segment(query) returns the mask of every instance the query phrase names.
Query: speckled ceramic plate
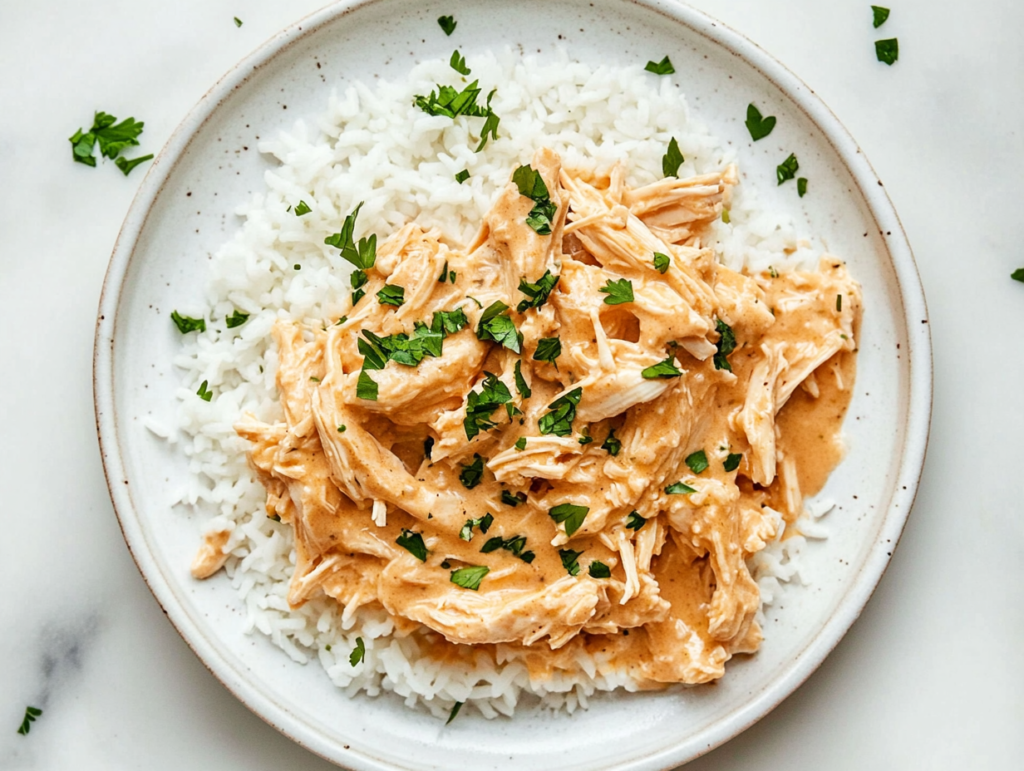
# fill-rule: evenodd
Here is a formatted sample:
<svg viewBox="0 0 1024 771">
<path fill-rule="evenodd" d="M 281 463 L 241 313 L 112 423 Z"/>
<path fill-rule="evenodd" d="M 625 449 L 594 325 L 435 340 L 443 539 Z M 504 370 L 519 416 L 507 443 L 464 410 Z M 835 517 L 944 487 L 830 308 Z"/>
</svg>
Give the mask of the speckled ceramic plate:
<svg viewBox="0 0 1024 771">
<path fill-rule="evenodd" d="M 181 634 L 216 676 L 253 711 L 313 752 L 353 769 L 665 769 L 683 763 L 736 735 L 776 706 L 817 667 L 857 617 L 887 564 L 910 509 L 925 451 L 931 400 L 931 362 L 923 294 L 908 244 L 886 193 L 852 138 L 805 85 L 748 40 L 686 6 L 655 0 L 521 0 L 505 3 L 463 0 L 412 4 L 403 0 L 338 3 L 285 30 L 224 77 L 187 117 L 154 163 L 123 226 L 107 275 L 96 334 L 95 388 L 98 425 L 107 477 L 126 541 L 155 596 Z M 845 428 L 851 451 L 824 491 L 840 503 L 829 517 L 830 539 L 807 550 L 804 567 L 813 585 L 787 594 L 783 607 L 770 611 L 762 650 L 754 657 L 739 657 L 715 687 L 595 698 L 589 710 L 568 716 L 522 710 L 515 718 L 488 721 L 468 713 L 449 726 L 391 697 L 346 699 L 316 663 L 300 667 L 260 635 L 244 636 L 241 604 L 226 580 L 192 581 L 188 571 L 200 528 L 195 520 L 168 507 L 187 472 L 184 461 L 142 429 L 144 415 L 172 421 L 177 376 L 171 364 L 180 344 L 166 316 L 201 297 L 208 257 L 237 227 L 231 208 L 262 187 L 267 163 L 255 150 L 258 139 L 323 110 L 330 89 L 355 79 L 402 78 L 418 60 L 448 55 L 456 45 L 466 54 L 509 45 L 547 57 L 560 47 L 587 63 L 635 63 L 670 54 L 691 107 L 714 133 L 737 147 L 746 185 L 757 187 L 767 207 L 792 211 L 802 229 L 820 235 L 863 285 L 865 310 L 857 386 Z M 775 189 L 774 167 L 792 151 L 799 155 L 801 172 L 813 180 L 813 193 L 799 200 L 790 185 Z M 753 145 L 742 121 L 751 100 L 779 118 L 770 138 Z M 453 38 L 444 37 L 435 21 L 442 14 L 455 15 L 459 26 Z"/>
</svg>

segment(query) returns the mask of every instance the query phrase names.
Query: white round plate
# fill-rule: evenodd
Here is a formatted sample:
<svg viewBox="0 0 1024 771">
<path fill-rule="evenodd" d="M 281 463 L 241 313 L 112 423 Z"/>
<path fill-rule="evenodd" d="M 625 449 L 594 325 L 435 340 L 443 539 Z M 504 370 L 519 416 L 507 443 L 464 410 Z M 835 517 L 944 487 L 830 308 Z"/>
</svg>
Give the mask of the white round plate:
<svg viewBox="0 0 1024 771">
<path fill-rule="evenodd" d="M 931 404 L 931 358 L 924 297 L 906 237 L 879 180 L 844 127 L 803 83 L 745 38 L 686 6 L 661 0 L 521 0 L 505 3 L 463 0 L 411 4 L 404 0 L 338 3 L 285 30 L 224 77 L 190 113 L 153 164 L 126 219 L 113 254 L 102 297 L 96 334 L 95 389 L 97 420 L 108 483 L 128 546 L 151 590 L 183 637 L 220 681 L 257 714 L 313 752 L 353 769 L 667 769 L 723 743 L 766 714 L 811 674 L 856 619 L 888 563 L 911 506 L 925 452 Z M 669 54 L 691 108 L 713 133 L 737 148 L 744 184 L 757 189 L 764 206 L 793 213 L 800 230 L 818 235 L 862 283 L 865 307 L 856 390 L 845 426 L 850 451 L 823 493 L 839 503 L 827 520 L 831 536 L 805 551 L 805 573 L 814 583 L 789 592 L 768 614 L 762 651 L 732 662 L 716 686 L 594 698 L 590 709 L 570 716 L 522 709 L 513 719 L 485 720 L 469 711 L 449 726 L 391 696 L 346 698 L 316 663 L 297 665 L 261 635 L 244 635 L 242 605 L 224 578 L 194 582 L 188 570 L 201 531 L 197 519 L 169 506 L 188 470 L 183 459 L 142 427 L 146 415 L 172 424 L 178 377 L 171 363 L 181 342 L 167 316 L 173 308 L 201 302 L 208 258 L 238 225 L 231 210 L 261 188 L 268 163 L 255 150 L 259 139 L 323 111 L 330 91 L 356 79 L 403 78 L 414 63 L 460 50 L 465 55 L 508 46 L 546 58 L 560 48 L 591 65 L 643 63 Z M 794 151 L 812 188 L 801 200 L 792 184 L 775 187 L 775 166 Z M 753 145 L 743 122 L 750 101 L 779 119 L 772 136 Z M 459 24 L 453 37 L 444 36 L 435 19 L 452 14 Z"/>
</svg>

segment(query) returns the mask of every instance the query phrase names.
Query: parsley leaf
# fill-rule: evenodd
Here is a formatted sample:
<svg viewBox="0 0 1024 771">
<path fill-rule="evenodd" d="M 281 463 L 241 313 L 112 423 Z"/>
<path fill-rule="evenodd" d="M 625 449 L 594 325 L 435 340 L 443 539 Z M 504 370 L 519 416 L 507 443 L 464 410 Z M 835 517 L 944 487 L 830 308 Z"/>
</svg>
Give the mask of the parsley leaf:
<svg viewBox="0 0 1024 771">
<path fill-rule="evenodd" d="M 696 492 L 696 489 L 689 486 L 680 481 L 678 481 L 665 487 L 665 494 L 687 494 Z"/>
<path fill-rule="evenodd" d="M 365 369 L 359 373 L 357 384 L 357 397 L 366 400 L 377 401 L 378 397 L 378 385 Z"/>
<path fill-rule="evenodd" d="M 572 432 L 572 423 L 575 418 L 576 407 L 579 403 L 582 393 L 582 387 L 577 387 L 548 405 L 550 411 L 539 419 L 539 427 L 541 434 L 553 434 L 557 436 L 569 436 Z"/>
<path fill-rule="evenodd" d="M 777 184 L 780 185 L 789 180 L 794 178 L 799 168 L 799 164 L 795 154 L 791 153 L 782 163 L 777 166 Z"/>
<path fill-rule="evenodd" d="M 486 145 L 488 138 L 498 139 L 497 129 L 500 122 L 500 118 L 488 109 L 486 115 L 485 122 L 481 134 L 481 140 L 474 152 L 479 153 Z"/>
<path fill-rule="evenodd" d="M 480 391 L 470 391 L 467 400 L 466 415 L 464 419 L 464 427 L 468 440 L 472 440 L 481 430 L 489 430 L 497 424 L 490 419 L 494 411 L 500 406 L 511 402 L 512 397 L 506 385 L 501 381 L 493 373 L 485 372 L 486 377 Z"/>
<path fill-rule="evenodd" d="M 443 333 L 435 331 L 421 322 L 416 322 L 414 334 L 412 339 L 409 344 L 414 347 L 418 345 L 422 350 L 424 354 L 436 357 L 441 357 L 443 349 L 443 341 L 444 337 Z"/>
<path fill-rule="evenodd" d="M 304 200 L 300 200 L 299 204 L 295 206 L 294 210 L 294 214 L 298 217 L 300 217 L 311 212 L 311 208 L 308 206 Z"/>
<path fill-rule="evenodd" d="M 205 320 L 201 318 L 198 319 L 181 315 L 176 311 L 172 311 L 171 316 L 172 320 L 182 335 L 192 331 L 206 332 L 206 327 Z"/>
<path fill-rule="evenodd" d="M 693 473 L 698 475 L 708 468 L 709 464 L 704 450 L 700 450 L 691 454 L 685 458 L 686 465 L 690 468 Z"/>
<path fill-rule="evenodd" d="M 243 24 L 242 20 L 241 20 L 237 17 L 233 17 L 234 22 L 236 26 L 240 28 Z"/>
<path fill-rule="evenodd" d="M 648 61 L 644 69 L 649 72 L 659 75 L 667 75 L 674 74 L 675 70 L 667 54 L 660 62 Z"/>
<path fill-rule="evenodd" d="M 666 359 L 642 370 L 641 374 L 643 378 L 648 379 L 681 377 L 682 371 L 676 367 L 674 355 L 670 354 Z"/>
<path fill-rule="evenodd" d="M 208 390 L 208 380 L 203 380 L 199 388 L 196 393 L 201 399 L 207 402 L 210 402 L 212 398 L 212 391 Z"/>
<path fill-rule="evenodd" d="M 228 329 L 235 328 L 244 324 L 250 316 L 250 314 L 242 313 L 236 309 L 232 315 L 226 317 L 225 322 Z"/>
<path fill-rule="evenodd" d="M 535 201 L 540 201 L 549 198 L 549 192 L 541 174 L 529 165 L 520 165 L 513 174 L 512 181 L 517 187 L 521 195 Z"/>
<path fill-rule="evenodd" d="M 747 117 L 745 123 L 753 141 L 757 141 L 769 135 L 775 127 L 777 120 L 775 116 L 771 116 L 763 117 L 761 113 L 753 103 L 749 103 L 747 110 Z"/>
<path fill-rule="evenodd" d="M 480 548 L 481 553 L 491 553 L 501 548 L 504 543 L 504 539 L 500 536 L 496 536 L 487 540 L 484 545 Z"/>
<path fill-rule="evenodd" d="M 873 14 L 873 27 L 877 29 L 879 27 L 887 20 L 890 14 L 890 9 L 872 5 L 871 7 Z"/>
<path fill-rule="evenodd" d="M 578 563 L 578 557 L 584 552 L 565 549 L 560 549 L 559 553 L 563 566 L 570 576 L 577 576 L 580 571 L 580 567 Z"/>
<path fill-rule="evenodd" d="M 114 159 L 126 148 L 140 145 L 137 138 L 143 131 L 144 123 L 130 117 L 118 123 L 116 117 L 100 111 L 95 113 L 93 125 L 89 133 L 94 136 L 103 157 Z"/>
<path fill-rule="evenodd" d="M 720 335 L 720 339 L 716 345 L 717 351 L 713 359 L 716 370 L 725 370 L 731 372 L 732 368 L 727 358 L 735 349 L 736 345 L 735 335 L 731 327 L 720 319 L 716 319 L 716 329 Z"/>
<path fill-rule="evenodd" d="M 432 318 L 431 326 L 431 330 L 439 333 L 446 337 L 459 331 L 469 324 L 468 319 L 461 307 L 451 311 L 435 311 Z"/>
<path fill-rule="evenodd" d="M 404 292 L 404 287 L 396 285 L 386 285 L 376 293 L 380 305 L 388 305 L 396 307 L 400 307 L 405 303 Z"/>
<path fill-rule="evenodd" d="M 729 453 L 723 464 L 725 472 L 731 472 L 737 469 L 742 461 L 742 454 L 737 454 Z"/>
<path fill-rule="evenodd" d="M 521 437 L 515 442 L 514 446 L 517 451 L 524 451 L 527 445 L 527 441 L 526 437 Z"/>
<path fill-rule="evenodd" d="M 519 493 L 513 494 L 509 491 L 504 489 L 501 492 L 501 502 L 512 507 L 517 507 L 521 503 L 525 503 L 527 499 L 525 493 Z"/>
<path fill-rule="evenodd" d="M 442 16 L 437 19 L 437 22 L 446 35 L 449 36 L 453 33 L 457 25 L 457 23 L 452 16 Z"/>
<path fill-rule="evenodd" d="M 490 553 L 500 548 L 510 552 L 515 556 L 527 562 L 532 562 L 533 556 L 532 552 L 522 553 L 527 541 L 525 536 L 519 535 L 504 539 L 499 536 L 489 539 L 481 549 L 481 553 Z"/>
<path fill-rule="evenodd" d="M 609 567 L 600 561 L 594 560 L 589 564 L 589 575 L 594 578 L 601 579 L 606 579 L 611 577 L 611 571 Z"/>
<path fill-rule="evenodd" d="M 496 342 L 516 353 L 521 353 L 521 342 L 518 331 L 510 317 L 504 314 L 510 308 L 501 301 L 496 301 L 486 308 L 480 318 L 476 334 L 479 340 Z"/>
<path fill-rule="evenodd" d="M 366 285 L 368 281 L 368 277 L 364 270 L 359 269 L 355 269 L 350 276 L 350 284 L 353 289 L 357 290 Z"/>
<path fill-rule="evenodd" d="M 679 168 L 685 159 L 679 149 L 677 141 L 673 136 L 670 141 L 668 148 L 662 160 L 663 175 L 666 177 L 677 177 Z"/>
<path fill-rule="evenodd" d="M 562 349 L 559 337 L 543 338 L 539 341 L 533 356 L 533 359 L 537 361 L 545 361 L 553 364 L 557 370 L 556 360 L 560 356 Z"/>
<path fill-rule="evenodd" d="M 551 275 L 550 271 L 546 271 L 544 275 L 534 283 L 527 282 L 525 277 L 521 278 L 518 288 L 528 298 L 520 302 L 516 308 L 517 312 L 523 313 L 530 308 L 538 308 L 544 305 L 553 289 L 557 286 L 559 279 L 558 275 Z"/>
<path fill-rule="evenodd" d="M 452 708 L 448 717 L 445 724 L 446 725 L 450 724 L 455 718 L 459 713 L 464 702 L 460 701 L 457 701 Z M 450 20 L 452 17 L 442 17 L 442 19 L 446 18 Z M 452 29 L 454 29 L 454 23 L 452 23 Z M 451 34 L 451 32 L 447 32 L 447 34 Z"/>
<path fill-rule="evenodd" d="M 31 723 L 43 714 L 43 710 L 32 706 L 27 706 L 23 720 L 17 733 L 21 735 L 27 735 L 30 731 Z"/>
<path fill-rule="evenodd" d="M 549 510 L 549 516 L 557 523 L 564 523 L 566 536 L 571 536 L 581 527 L 590 509 L 586 506 L 579 505 L 568 503 L 564 503 L 556 506 Z"/>
<path fill-rule="evenodd" d="M 1024 268 L 1018 268 L 1011 273 L 1011 278 L 1017 281 L 1024 282 Z"/>
<path fill-rule="evenodd" d="M 385 349 L 384 339 L 367 330 L 363 330 L 364 339 L 357 339 L 357 345 L 358 351 L 364 358 L 362 370 L 380 370 L 384 368 L 390 356 L 389 352 Z"/>
<path fill-rule="evenodd" d="M 557 205 L 550 200 L 550 193 L 540 173 L 528 165 L 521 165 L 513 174 L 512 180 L 516 185 L 521 195 L 536 202 L 526 218 L 526 223 L 540 235 L 551 235 L 552 219 L 557 211 Z M 543 301 L 531 307 L 538 307 Z M 521 290 L 524 282 L 519 285 Z"/>
<path fill-rule="evenodd" d="M 486 566 L 468 566 L 456 570 L 451 573 L 450 581 L 458 586 L 475 591 L 478 590 L 482 580 L 491 570 Z"/>
<path fill-rule="evenodd" d="M 670 267 L 671 261 L 668 255 L 658 252 L 654 252 L 653 262 L 655 269 L 659 271 L 661 274 L 665 274 Z"/>
<path fill-rule="evenodd" d="M 494 519 L 490 513 L 486 513 L 484 516 L 476 519 L 467 519 L 460 531 L 459 536 L 460 540 L 472 541 L 474 527 L 479 527 L 480 531 L 486 535 Z"/>
<path fill-rule="evenodd" d="M 466 489 L 471 489 L 475 487 L 482 481 L 484 466 L 484 459 L 478 454 L 474 454 L 474 459 L 471 463 L 462 465 L 462 470 L 459 476 L 460 481 Z"/>
<path fill-rule="evenodd" d="M 898 60 L 898 38 L 888 39 L 875 41 L 876 57 L 878 61 L 885 63 L 890 66 Z"/>
<path fill-rule="evenodd" d="M 842 295 L 837 293 L 835 306 L 837 312 L 842 312 Z"/>
<path fill-rule="evenodd" d="M 465 58 L 461 56 L 458 50 L 454 50 L 452 54 L 449 63 L 452 68 L 461 75 L 467 76 L 472 72 L 466 64 Z"/>
<path fill-rule="evenodd" d="M 801 177 L 797 180 L 798 195 L 802 198 L 806 194 L 808 182 L 807 178 Z"/>
<path fill-rule="evenodd" d="M 366 270 L 374 266 L 376 257 L 376 235 L 372 234 L 368 237 L 355 242 L 353 235 L 358 214 L 364 202 L 360 202 L 351 214 L 347 216 L 340 231 L 325 238 L 324 243 L 337 248 L 341 251 L 341 257 L 360 270 Z M 358 300 L 352 300 L 354 304 Z"/>
<path fill-rule="evenodd" d="M 628 516 L 625 527 L 637 531 L 643 527 L 647 520 L 644 517 L 640 516 L 636 510 L 633 510 Z"/>
<path fill-rule="evenodd" d="M 531 397 L 532 391 L 526 382 L 521 370 L 521 360 L 517 360 L 514 369 L 514 375 L 516 390 L 524 400 Z"/>
<path fill-rule="evenodd" d="M 153 159 L 154 155 L 149 153 L 148 155 L 137 157 L 133 159 L 129 159 L 122 157 L 116 157 L 115 164 L 120 171 L 127 177 L 135 167 L 143 163 Z"/>
<path fill-rule="evenodd" d="M 612 428 L 600 448 L 607 451 L 613 457 L 618 455 L 621 450 L 622 446 L 621 440 L 616 437 Z"/>
<path fill-rule="evenodd" d="M 396 544 L 405 549 L 421 562 L 426 562 L 428 552 L 421 534 L 408 529 L 403 529 L 400 535 L 396 540 Z"/>
<path fill-rule="evenodd" d="M 593 437 L 589 434 L 589 426 L 584 426 L 584 427 L 578 440 L 579 445 L 586 445 L 594 441 Z"/>
<path fill-rule="evenodd" d="M 365 659 L 365 645 L 363 639 L 360 637 L 356 637 L 356 645 L 350 654 L 349 661 L 350 665 L 354 667 Z"/>
<path fill-rule="evenodd" d="M 604 300 L 604 303 L 610 305 L 617 305 L 635 301 L 634 297 L 632 284 L 630 280 L 624 278 L 617 280 L 608 280 L 605 286 L 600 288 L 599 291 L 608 295 Z"/>
<path fill-rule="evenodd" d="M 454 178 L 460 184 L 464 183 L 468 179 L 470 178 L 470 174 L 467 169 L 463 169 L 463 170 L 457 173 Z"/>
</svg>

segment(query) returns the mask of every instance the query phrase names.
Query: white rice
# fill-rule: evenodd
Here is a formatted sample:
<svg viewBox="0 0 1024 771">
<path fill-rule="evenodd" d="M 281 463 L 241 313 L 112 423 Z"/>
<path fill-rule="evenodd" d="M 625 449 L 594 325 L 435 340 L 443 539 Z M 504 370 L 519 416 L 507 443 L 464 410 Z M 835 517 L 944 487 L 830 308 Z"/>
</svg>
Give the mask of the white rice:
<svg viewBox="0 0 1024 771">
<path fill-rule="evenodd" d="M 337 318 L 348 295 L 350 266 L 324 240 L 362 200 L 357 237 L 373 232 L 381 240 L 410 220 L 439 227 L 453 244 L 468 243 L 510 171 L 544 145 L 560 152 L 566 165 L 606 168 L 624 158 L 630 164 L 629 183 L 639 185 L 661 178 L 661 158 L 673 136 L 685 157 L 679 177 L 719 170 L 735 158 L 690 114 L 677 85 L 636 68 L 593 68 L 567 59 L 541 64 L 507 52 L 474 57 L 468 62 L 485 95 L 496 84 L 492 107 L 501 120 L 498 137 L 476 154 L 483 119 L 431 117 L 412 105 L 415 94 L 428 94 L 439 83 L 461 86 L 465 81 L 442 60 L 419 64 L 404 82 L 354 86 L 330 97 L 325 114 L 259 146 L 280 164 L 266 175 L 266 190 L 238 209 L 242 227 L 214 256 L 204 301 L 178 311 L 209 320 L 207 332 L 187 334 L 175 363 L 183 371 L 175 431 L 147 422 L 154 435 L 180 444 L 192 474 L 179 500 L 202 514 L 206 531 L 229 530 L 227 574 L 247 610 L 247 631 L 259 630 L 300 664 L 317 657 L 332 681 L 348 695 L 394 691 L 410 706 L 422 705 L 443 718 L 456 702 L 468 702 L 485 716 L 511 715 L 521 694 L 538 695 L 545 706 L 575 711 L 597 691 L 636 687 L 630 679 L 592 660 L 580 660 L 580 677 L 532 680 L 521 662 L 495 663 L 482 656 L 455 669 L 420 656 L 417 636 L 399 637 L 384 612 L 345 612 L 332 600 L 314 600 L 293 612 L 285 599 L 295 559 L 290 528 L 266 518 L 264 489 L 246 468 L 245 445 L 231 427 L 244 410 L 269 423 L 282 418 L 274 382 L 276 355 L 269 333 L 276 318 L 302 319 L 316 325 Z M 818 256 L 796 234 L 789 218 L 758 210 L 753 196 L 737 188 L 730 205 L 731 223 L 714 225 L 715 246 L 724 264 L 762 269 L 806 264 Z M 797 560 L 806 538 L 797 536 L 772 544 L 751 561 L 766 604 L 778 595 L 781 585 L 797 576 Z M 222 320 L 237 309 L 251 315 L 244 325 L 227 331 Z M 358 636 L 365 643 L 365 659 L 353 668 L 348 661 Z M 195 395 L 202 380 L 215 395 L 209 403 Z M 300 218 L 291 210 L 302 200 L 312 211 Z M 465 168 L 472 176 L 461 186 L 453 177 Z M 803 533 L 821 536 L 821 527 L 808 524 Z"/>
</svg>

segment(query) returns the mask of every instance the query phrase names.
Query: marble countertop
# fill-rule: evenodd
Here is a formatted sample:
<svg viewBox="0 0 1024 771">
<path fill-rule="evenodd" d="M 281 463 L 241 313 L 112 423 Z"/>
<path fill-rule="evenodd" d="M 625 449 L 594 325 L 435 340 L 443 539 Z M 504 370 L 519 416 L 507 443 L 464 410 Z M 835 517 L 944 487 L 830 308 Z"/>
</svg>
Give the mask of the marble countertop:
<svg viewBox="0 0 1024 771">
<path fill-rule="evenodd" d="M 935 356 L 935 403 L 930 449 L 916 506 L 890 567 L 861 618 L 816 674 L 767 718 L 687 769 L 1016 769 L 1024 752 L 1024 511 L 1016 485 L 1023 457 L 1024 285 L 1010 280 L 1010 271 L 1024 265 L 1024 222 L 1019 213 L 1024 178 L 1022 4 L 996 0 L 892 0 L 892 16 L 880 34 L 871 28 L 869 3 L 805 0 L 694 0 L 693 4 L 749 36 L 806 81 L 849 128 L 884 181 L 915 250 L 930 307 Z M 274 32 L 323 5 L 323 0 L 46 1 L 0 5 L 0 177 L 5 185 L 0 213 L 0 427 L 5 529 L 0 544 L 0 577 L 11 590 L 0 602 L 0 769 L 333 769 L 261 722 L 215 680 L 167 622 L 125 548 L 107 493 L 95 435 L 91 383 L 92 341 L 97 300 L 112 246 L 143 172 L 125 178 L 110 165 L 94 170 L 71 162 L 67 137 L 98 108 L 146 120 L 144 148 L 156 150 L 211 84 Z M 873 39 L 898 35 L 901 60 L 891 68 L 873 61 Z M 45 709 L 26 737 L 15 733 L 29 704 Z"/>
</svg>

